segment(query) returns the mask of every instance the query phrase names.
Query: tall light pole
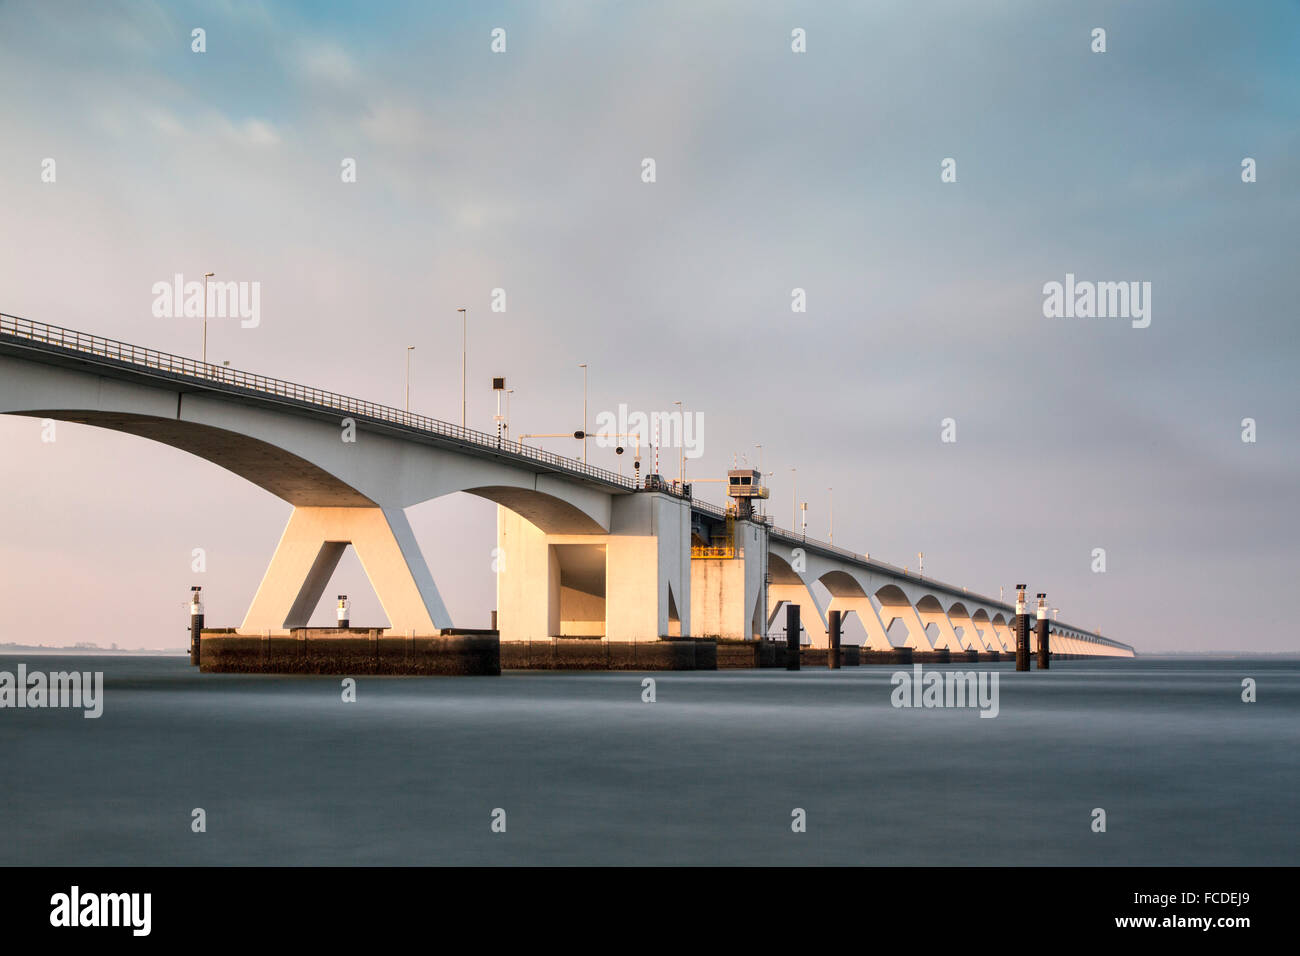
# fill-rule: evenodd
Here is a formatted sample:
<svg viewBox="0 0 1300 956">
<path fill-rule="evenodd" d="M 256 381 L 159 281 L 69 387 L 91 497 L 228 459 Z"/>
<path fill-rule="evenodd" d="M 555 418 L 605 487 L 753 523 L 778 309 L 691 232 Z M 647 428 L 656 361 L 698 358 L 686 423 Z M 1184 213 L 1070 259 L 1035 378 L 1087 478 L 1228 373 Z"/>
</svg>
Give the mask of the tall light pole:
<svg viewBox="0 0 1300 956">
<path fill-rule="evenodd" d="M 679 420 L 676 437 L 679 444 L 679 484 L 684 484 L 684 407 L 682 401 L 675 401 L 672 403 L 679 408 Z"/>
<path fill-rule="evenodd" d="M 463 429 L 466 425 L 466 409 L 467 405 L 466 392 L 467 344 L 467 308 L 460 308 L 456 310 L 462 314 L 463 325 L 462 348 L 462 412 L 461 423 Z"/>
<path fill-rule="evenodd" d="M 587 462 L 587 450 L 588 446 L 587 437 L 587 421 L 588 379 L 588 367 L 587 363 L 581 363 L 579 367 L 583 369 L 584 375 L 583 423 L 583 459 L 584 466 Z"/>
<path fill-rule="evenodd" d="M 408 346 L 406 350 L 406 374 L 405 397 L 405 409 L 408 413 L 410 409 L 410 404 L 409 400 L 410 394 L 410 366 L 411 352 L 416 348 L 413 346 Z"/>
<path fill-rule="evenodd" d="M 510 396 L 516 390 L 513 388 L 508 388 L 506 391 L 506 403 L 505 426 L 506 439 L 509 440 L 510 404 Z"/>
<path fill-rule="evenodd" d="M 830 497 L 829 512 L 829 543 L 833 544 L 833 487 L 828 487 L 828 492 Z"/>
<path fill-rule="evenodd" d="M 204 274 L 204 313 L 203 328 L 202 351 L 202 361 L 206 365 L 207 314 L 208 298 L 208 279 L 214 276 L 215 272 L 208 272 Z"/>
</svg>

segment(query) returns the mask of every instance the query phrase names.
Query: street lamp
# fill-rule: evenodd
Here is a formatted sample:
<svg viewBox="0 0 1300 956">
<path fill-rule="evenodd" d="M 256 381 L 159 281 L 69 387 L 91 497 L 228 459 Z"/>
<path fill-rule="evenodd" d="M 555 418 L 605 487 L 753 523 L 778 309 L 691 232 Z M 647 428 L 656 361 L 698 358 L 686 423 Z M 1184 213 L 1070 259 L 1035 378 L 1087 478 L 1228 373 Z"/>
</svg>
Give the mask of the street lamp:
<svg viewBox="0 0 1300 956">
<path fill-rule="evenodd" d="M 458 308 L 457 311 L 462 314 L 463 329 L 462 344 L 462 412 L 461 425 L 463 429 L 466 425 L 466 409 L 467 405 L 466 392 L 467 343 L 467 308 Z"/>
<path fill-rule="evenodd" d="M 410 365 L 411 353 L 415 348 L 415 346 L 408 346 L 406 350 L 406 374 L 405 397 L 405 411 L 410 412 L 410 404 L 409 400 L 410 394 Z"/>
<path fill-rule="evenodd" d="M 588 386 L 588 364 L 582 363 L 578 366 L 583 369 L 584 375 L 583 425 L 583 447 L 582 458 L 584 465 L 587 463 L 587 408 Z"/>
<path fill-rule="evenodd" d="M 509 440 L 510 406 L 510 396 L 516 390 L 513 388 L 508 388 L 506 391 L 506 408 L 504 428 L 507 440 Z"/>
<path fill-rule="evenodd" d="M 830 497 L 829 508 L 829 543 L 833 544 L 833 487 L 828 487 L 828 492 Z"/>
<path fill-rule="evenodd" d="M 204 312 L 203 329 L 202 352 L 202 361 L 206 365 L 207 314 L 208 296 L 207 290 L 209 278 L 214 276 L 215 272 L 208 272 L 204 274 Z"/>
<path fill-rule="evenodd" d="M 684 484 L 684 407 L 682 401 L 676 401 L 672 403 L 679 408 L 679 422 L 676 437 L 679 443 L 679 484 Z"/>
</svg>

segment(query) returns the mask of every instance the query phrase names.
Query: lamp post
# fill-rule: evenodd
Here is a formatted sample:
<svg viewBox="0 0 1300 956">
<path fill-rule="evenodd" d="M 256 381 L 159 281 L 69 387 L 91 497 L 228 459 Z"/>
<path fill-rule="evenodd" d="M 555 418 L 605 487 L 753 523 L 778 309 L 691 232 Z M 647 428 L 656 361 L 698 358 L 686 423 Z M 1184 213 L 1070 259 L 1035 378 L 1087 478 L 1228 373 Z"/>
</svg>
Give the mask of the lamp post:
<svg viewBox="0 0 1300 956">
<path fill-rule="evenodd" d="M 461 427 L 465 428 L 467 419 L 466 412 L 467 404 L 466 393 L 467 343 L 467 308 L 458 308 L 457 311 L 462 314 L 462 406 Z"/>
<path fill-rule="evenodd" d="M 833 487 L 828 487 L 828 492 L 830 497 L 829 504 L 829 543 L 833 544 Z"/>
<path fill-rule="evenodd" d="M 680 401 L 675 401 L 673 404 L 679 407 L 679 422 L 676 435 L 679 445 L 679 484 L 684 485 L 684 432 L 685 428 L 684 417 L 684 404 Z"/>
<path fill-rule="evenodd" d="M 215 272 L 208 272 L 204 274 L 204 313 L 203 328 L 202 351 L 202 361 L 206 365 L 207 314 L 208 298 L 208 279 L 214 276 Z"/>
<path fill-rule="evenodd" d="M 410 366 L 411 352 L 416 348 L 413 346 L 408 346 L 406 350 L 406 373 L 405 396 L 405 409 L 408 413 L 410 409 L 410 404 L 409 400 L 410 394 Z"/>
<path fill-rule="evenodd" d="M 504 428 L 507 441 L 509 440 L 510 406 L 510 396 L 516 390 L 513 388 L 508 388 L 506 391 L 506 408 Z"/>
<path fill-rule="evenodd" d="M 587 462 L 587 408 L 588 386 L 588 364 L 582 363 L 578 366 L 583 369 L 584 375 L 583 423 L 583 446 L 582 459 L 584 466 Z"/>
</svg>

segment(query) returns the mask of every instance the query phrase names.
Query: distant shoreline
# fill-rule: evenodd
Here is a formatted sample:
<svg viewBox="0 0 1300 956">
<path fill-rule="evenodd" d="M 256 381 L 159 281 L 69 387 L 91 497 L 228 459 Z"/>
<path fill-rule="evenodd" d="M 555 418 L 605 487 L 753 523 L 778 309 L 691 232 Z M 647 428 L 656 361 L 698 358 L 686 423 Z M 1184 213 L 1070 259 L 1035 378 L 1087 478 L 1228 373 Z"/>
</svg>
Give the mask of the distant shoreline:
<svg viewBox="0 0 1300 956">
<path fill-rule="evenodd" d="M 73 654 L 88 656 L 187 656 L 189 652 L 187 648 L 163 648 L 157 649 L 137 648 L 133 649 L 121 648 L 106 648 L 95 646 L 65 646 L 31 645 L 12 643 L 0 643 L 0 656 L 28 653 Z"/>
</svg>

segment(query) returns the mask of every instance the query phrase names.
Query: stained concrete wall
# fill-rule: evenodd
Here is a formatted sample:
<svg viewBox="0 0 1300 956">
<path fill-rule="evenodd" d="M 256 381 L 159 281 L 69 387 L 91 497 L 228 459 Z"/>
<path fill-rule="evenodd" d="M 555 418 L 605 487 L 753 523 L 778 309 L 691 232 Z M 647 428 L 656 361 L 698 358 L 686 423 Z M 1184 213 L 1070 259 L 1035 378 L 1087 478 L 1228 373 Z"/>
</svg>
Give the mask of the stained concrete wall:
<svg viewBox="0 0 1300 956">
<path fill-rule="evenodd" d="M 767 527 L 747 521 L 737 521 L 734 525 L 736 555 L 732 558 L 693 558 L 691 562 L 691 623 L 695 635 L 717 637 L 733 640 L 761 639 L 767 617 L 765 577 L 767 554 Z"/>
</svg>

